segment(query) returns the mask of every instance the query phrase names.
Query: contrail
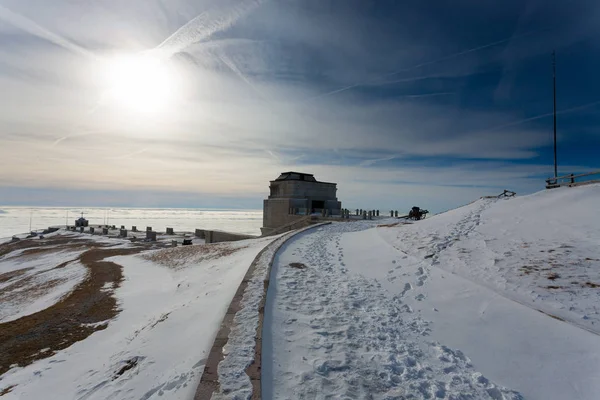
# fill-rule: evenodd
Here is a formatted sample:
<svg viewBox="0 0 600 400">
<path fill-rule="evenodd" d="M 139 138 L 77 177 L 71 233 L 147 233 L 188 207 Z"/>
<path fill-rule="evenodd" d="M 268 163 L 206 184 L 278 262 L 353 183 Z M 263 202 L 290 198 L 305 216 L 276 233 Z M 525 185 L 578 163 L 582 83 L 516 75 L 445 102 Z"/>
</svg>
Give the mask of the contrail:
<svg viewBox="0 0 600 400">
<path fill-rule="evenodd" d="M 386 74 L 380 76 L 372 80 L 343 87 L 330 92 L 324 93 L 310 98 L 304 101 L 310 101 L 340 93 L 354 88 L 371 84 L 378 80 L 423 67 L 445 61 L 488 48 L 496 46 L 503 43 L 511 41 L 515 39 L 531 35 L 540 31 L 536 30 L 517 35 L 483 45 L 448 55 L 438 59 L 422 63 Z M 399 81 L 389 82 L 390 83 L 395 83 Z M 380 84 L 386 84 L 385 82 Z"/>
<path fill-rule="evenodd" d="M 111 129 L 102 129 L 100 130 L 92 130 L 69 134 L 65 136 L 61 137 L 57 139 L 52 143 L 51 147 L 55 147 L 56 146 L 65 140 L 72 138 L 86 136 L 98 133 L 101 133 L 111 131 Z"/>
<path fill-rule="evenodd" d="M 452 95 L 457 94 L 454 92 L 436 92 L 432 93 L 416 94 L 399 95 L 398 97 L 418 98 L 430 97 L 448 95 Z"/>
<path fill-rule="evenodd" d="M 162 50 L 170 56 L 193 44 L 205 39 L 215 33 L 231 26 L 238 20 L 263 2 L 263 0 L 246 0 L 236 4 L 231 4 L 227 7 L 214 7 L 200 14 L 181 27 L 156 47 L 148 51 Z M 50 31 L 27 17 L 14 12 L 4 6 L 0 5 L 0 19 L 33 35 L 49 41 L 75 53 L 95 59 L 99 58 L 94 53 L 55 33 Z"/>
<path fill-rule="evenodd" d="M 0 19 L 25 31 L 33 35 L 51 42 L 75 53 L 95 59 L 98 57 L 95 54 L 63 37 L 48 30 L 35 22 L 0 5 Z"/>
<path fill-rule="evenodd" d="M 487 132 L 502 129 L 507 127 L 520 125 L 528 122 L 545 118 L 553 116 L 553 112 L 542 114 L 517 121 L 493 127 L 488 129 L 482 132 Z M 556 112 L 556 114 L 566 114 L 578 111 L 595 106 L 600 104 L 600 100 L 578 106 L 562 110 Z"/>
<path fill-rule="evenodd" d="M 379 162 L 390 161 L 398 157 L 397 155 L 391 155 L 393 156 L 384 157 L 384 158 L 365 160 L 363 161 L 358 164 L 360 166 L 369 166 L 374 165 L 374 164 Z"/>
<path fill-rule="evenodd" d="M 200 14 L 178 29 L 154 49 L 166 51 L 168 56 L 181 51 L 191 45 L 207 38 L 213 34 L 231 26 L 239 19 L 261 4 L 263 0 L 248 0 L 226 7 L 214 7 Z"/>
</svg>

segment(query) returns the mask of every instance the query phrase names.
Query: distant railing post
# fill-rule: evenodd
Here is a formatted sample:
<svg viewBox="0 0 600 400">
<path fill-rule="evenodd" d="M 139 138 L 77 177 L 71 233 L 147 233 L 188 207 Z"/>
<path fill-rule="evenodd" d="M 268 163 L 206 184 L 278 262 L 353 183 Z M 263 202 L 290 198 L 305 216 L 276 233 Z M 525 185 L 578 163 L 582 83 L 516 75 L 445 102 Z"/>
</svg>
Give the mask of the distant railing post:
<svg viewBox="0 0 600 400">
<path fill-rule="evenodd" d="M 600 175 L 600 170 L 575 175 L 573 173 L 557 177 L 553 177 L 546 179 L 546 187 L 549 189 L 562 186 L 560 185 L 576 186 L 584 184 L 595 183 L 600 182 L 600 179 L 596 178 L 593 178 L 594 174 L 596 176 Z M 576 183 L 576 179 L 580 179 L 580 181 Z"/>
</svg>

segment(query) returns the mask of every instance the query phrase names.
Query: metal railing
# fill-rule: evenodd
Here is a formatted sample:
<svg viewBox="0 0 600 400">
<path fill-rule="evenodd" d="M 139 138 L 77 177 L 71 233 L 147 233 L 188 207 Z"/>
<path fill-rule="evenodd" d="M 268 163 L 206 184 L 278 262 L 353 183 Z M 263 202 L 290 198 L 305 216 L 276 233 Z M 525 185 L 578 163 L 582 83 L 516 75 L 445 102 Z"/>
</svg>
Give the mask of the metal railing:
<svg viewBox="0 0 600 400">
<path fill-rule="evenodd" d="M 558 177 L 554 177 L 546 179 L 546 188 L 548 189 L 555 188 L 563 186 L 575 186 L 594 183 L 600 183 L 600 170 L 595 171 L 577 175 L 571 174 L 565 175 Z M 592 179 L 588 178 L 588 177 L 598 175 Z M 580 180 L 581 178 L 587 178 L 589 179 Z"/>
</svg>

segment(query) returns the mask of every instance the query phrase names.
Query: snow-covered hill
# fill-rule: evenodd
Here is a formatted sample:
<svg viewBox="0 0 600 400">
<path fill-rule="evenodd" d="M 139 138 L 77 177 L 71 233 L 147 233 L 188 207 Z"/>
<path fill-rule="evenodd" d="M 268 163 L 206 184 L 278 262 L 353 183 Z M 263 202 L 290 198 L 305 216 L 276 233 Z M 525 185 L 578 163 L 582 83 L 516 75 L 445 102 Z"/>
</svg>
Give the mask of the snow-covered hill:
<svg viewBox="0 0 600 400">
<path fill-rule="evenodd" d="M 575 188 L 563 188 L 539 192 L 532 195 L 502 200 L 482 199 L 469 205 L 412 225 L 395 229 L 379 230 L 382 237 L 392 245 L 406 253 L 419 258 L 430 257 L 431 264 L 487 287 L 510 298 L 600 334 L 600 184 Z"/>
<path fill-rule="evenodd" d="M 265 309 L 262 340 L 262 394 L 265 399 L 327 398 L 420 399 L 597 399 L 600 392 L 600 212 L 600 184 L 574 188 L 556 189 L 506 200 L 484 199 L 413 224 L 393 219 L 333 223 L 302 232 L 290 239 L 275 255 Z M 2 399 L 182 399 L 192 399 L 216 333 L 230 301 L 254 257 L 276 237 L 223 244 L 143 251 L 115 242 L 85 244 L 80 237 L 66 235 L 43 249 L 0 248 L 0 290 L 10 302 L 0 303 L 0 329 L 21 329 L 18 320 L 30 323 L 77 308 L 78 303 L 64 301 L 93 280 L 91 276 L 111 264 L 124 274 L 88 293 L 116 299 L 119 310 L 110 318 L 90 323 L 66 316 L 70 330 L 93 325 L 96 330 L 64 347 L 41 348 L 33 354 L 16 354 L 32 364 L 12 365 L 0 380 Z M 250 383 L 245 374 L 247 358 L 226 357 L 218 372 L 222 398 L 246 398 Z M 254 354 L 254 336 L 228 342 L 228 354 Z M 26 307 L 31 297 L 22 296 L 24 288 L 31 291 L 39 301 Z M 44 291 L 34 290 L 42 280 L 56 282 Z M 66 275 L 76 277 L 69 287 L 63 281 Z"/>
<path fill-rule="evenodd" d="M 507 200 L 484 199 L 420 222 L 374 227 L 373 223 L 336 224 L 296 237 L 277 255 L 268 296 L 263 348 L 270 363 L 263 365 L 263 392 L 269 398 L 318 398 L 336 394 L 354 398 L 395 398 L 558 399 L 597 399 L 600 392 L 600 345 L 598 308 L 600 297 L 600 212 L 600 185 L 547 191 Z M 302 263 L 304 268 L 292 268 L 293 263 Z"/>
<path fill-rule="evenodd" d="M 228 306 L 254 257 L 275 238 L 264 238 L 237 242 L 169 248 L 113 257 L 106 259 L 122 267 L 123 281 L 102 287 L 101 292 L 110 294 L 116 298 L 119 311 L 114 319 L 98 322 L 103 328 L 86 337 L 81 337 L 65 348 L 54 342 L 57 347 L 42 349 L 47 357 L 27 354 L 27 347 L 22 354 L 38 360 L 28 365 L 13 365 L 0 379 L 0 391 L 2 399 L 120 399 L 189 399 L 193 398 L 212 344 Z M 44 271 L 42 267 L 57 271 L 67 271 L 66 267 L 51 268 L 64 260 L 75 258 L 79 253 L 56 252 L 36 258 L 20 258 L 17 250 L 0 257 L 0 277 L 6 278 L 0 289 L 0 294 L 6 285 L 33 274 L 39 279 L 46 278 L 38 270 Z M 73 261 L 74 266 L 84 271 L 85 278 L 78 277 L 68 289 L 58 285 L 40 307 L 33 309 L 34 305 L 19 311 L 12 303 L 0 303 L 0 316 L 9 315 L 8 320 L 23 316 L 22 323 L 31 325 L 33 320 L 49 309 L 75 285 L 79 291 L 80 281 L 84 279 L 83 286 L 90 284 L 85 268 Z M 78 245 L 91 235 L 64 234 L 59 236 L 72 241 L 64 246 Z M 54 328 L 51 324 L 40 334 L 45 335 L 49 329 L 63 329 L 65 341 L 71 333 L 65 325 Z M 74 321 L 83 325 L 87 316 L 78 311 L 71 316 Z M 0 321 L 0 335 L 8 328 Z M 83 251 L 94 248 L 94 243 L 87 243 Z M 23 271 L 22 275 L 7 275 L 15 271 Z M 98 300 L 89 298 L 90 304 Z M 53 250 L 51 245 L 43 250 Z M 113 240 L 118 245 L 124 242 Z"/>
</svg>

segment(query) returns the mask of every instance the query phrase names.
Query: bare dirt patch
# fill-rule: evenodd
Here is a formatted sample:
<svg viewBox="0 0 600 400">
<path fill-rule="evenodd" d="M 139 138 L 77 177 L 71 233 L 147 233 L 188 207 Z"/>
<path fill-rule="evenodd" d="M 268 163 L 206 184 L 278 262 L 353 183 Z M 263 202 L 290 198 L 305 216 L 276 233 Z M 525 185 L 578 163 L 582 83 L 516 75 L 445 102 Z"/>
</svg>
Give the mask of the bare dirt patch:
<svg viewBox="0 0 600 400">
<path fill-rule="evenodd" d="M 109 245 L 83 239 L 89 249 L 77 258 L 89 271 L 83 282 L 59 302 L 39 312 L 15 320 L 0 324 L 0 375 L 9 370 L 11 365 L 25 366 L 39 359 L 48 357 L 78 341 L 83 340 L 92 333 L 106 328 L 108 324 L 98 324 L 116 317 L 119 310 L 112 292 L 103 289 L 108 282 L 116 289 L 122 281 L 122 267 L 115 263 L 103 260 L 108 257 L 138 253 L 147 247 L 113 249 Z M 62 250 L 73 250 L 66 242 L 73 239 L 57 237 L 56 241 L 50 240 L 42 242 L 41 240 L 15 242 L 10 251 L 22 249 L 32 246 L 62 243 L 67 246 Z M 41 290 L 48 289 L 57 282 L 47 281 Z M 76 247 L 82 246 L 82 240 L 77 240 L 72 244 Z M 53 268 L 62 268 L 67 263 L 63 263 Z"/>
</svg>

